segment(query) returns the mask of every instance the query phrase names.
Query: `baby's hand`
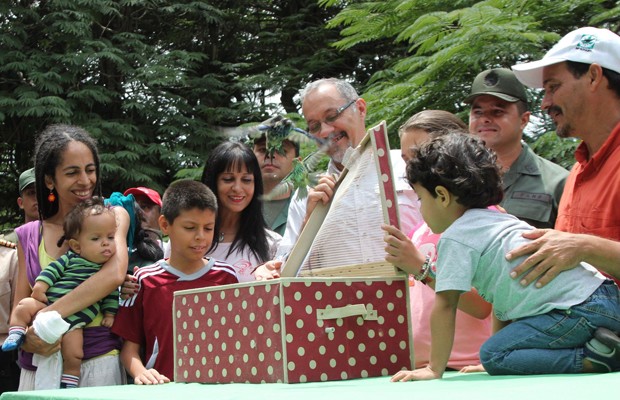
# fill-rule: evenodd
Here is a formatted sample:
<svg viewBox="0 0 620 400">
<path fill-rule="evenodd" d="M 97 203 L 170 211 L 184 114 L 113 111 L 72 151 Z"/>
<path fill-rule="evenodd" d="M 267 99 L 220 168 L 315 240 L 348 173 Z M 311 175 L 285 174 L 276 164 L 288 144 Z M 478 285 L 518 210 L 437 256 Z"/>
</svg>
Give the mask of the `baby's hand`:
<svg viewBox="0 0 620 400">
<path fill-rule="evenodd" d="M 165 376 L 161 374 L 155 369 L 149 369 L 138 375 L 134 379 L 134 383 L 138 385 L 151 385 L 169 383 L 170 379 Z"/>
<path fill-rule="evenodd" d="M 36 291 L 36 290 L 32 292 L 31 297 L 36 300 L 42 303 L 46 304 L 48 303 L 48 299 L 45 293 L 44 292 Z"/>
<path fill-rule="evenodd" d="M 110 328 L 112 327 L 115 319 L 115 316 L 111 314 L 105 314 L 102 320 L 101 325 L 105 327 Z"/>
</svg>

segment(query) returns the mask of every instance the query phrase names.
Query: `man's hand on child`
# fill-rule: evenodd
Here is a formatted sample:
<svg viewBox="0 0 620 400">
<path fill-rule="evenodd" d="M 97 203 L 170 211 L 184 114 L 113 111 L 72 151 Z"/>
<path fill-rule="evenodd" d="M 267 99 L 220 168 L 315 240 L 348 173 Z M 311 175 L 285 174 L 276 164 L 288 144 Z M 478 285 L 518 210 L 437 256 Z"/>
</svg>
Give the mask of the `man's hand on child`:
<svg viewBox="0 0 620 400">
<path fill-rule="evenodd" d="M 415 371 L 407 371 L 405 370 L 397 372 L 390 380 L 392 382 L 403 382 L 419 380 L 429 380 L 440 379 L 441 375 L 437 373 L 427 366 L 427 367 L 414 370 Z"/>
<path fill-rule="evenodd" d="M 134 379 L 134 383 L 138 385 L 152 385 L 168 383 L 170 382 L 170 379 L 165 376 L 161 374 L 155 369 L 148 369 L 138 375 Z"/>
<path fill-rule="evenodd" d="M 524 233 L 522 237 L 532 240 L 516 249 L 513 249 L 506 254 L 506 259 L 511 260 L 525 255 L 529 256 L 510 272 L 512 279 L 518 279 L 521 285 L 526 286 L 535 281 L 535 286 L 541 288 L 552 280 L 561 272 L 573 268 L 579 264 L 583 255 L 583 244 L 579 241 L 580 235 L 577 235 L 550 229 L 537 229 Z"/>
</svg>

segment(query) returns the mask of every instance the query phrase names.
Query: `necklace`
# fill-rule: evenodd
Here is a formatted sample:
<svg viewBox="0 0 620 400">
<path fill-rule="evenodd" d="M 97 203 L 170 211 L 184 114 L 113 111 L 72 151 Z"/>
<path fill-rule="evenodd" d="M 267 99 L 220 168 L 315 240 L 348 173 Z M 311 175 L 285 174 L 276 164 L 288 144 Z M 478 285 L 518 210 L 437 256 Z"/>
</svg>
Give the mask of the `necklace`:
<svg viewBox="0 0 620 400">
<path fill-rule="evenodd" d="M 236 234 L 236 231 L 230 231 L 228 232 L 220 231 L 218 235 L 218 242 L 220 242 L 224 241 L 226 235 L 232 236 L 234 238 Z"/>
</svg>

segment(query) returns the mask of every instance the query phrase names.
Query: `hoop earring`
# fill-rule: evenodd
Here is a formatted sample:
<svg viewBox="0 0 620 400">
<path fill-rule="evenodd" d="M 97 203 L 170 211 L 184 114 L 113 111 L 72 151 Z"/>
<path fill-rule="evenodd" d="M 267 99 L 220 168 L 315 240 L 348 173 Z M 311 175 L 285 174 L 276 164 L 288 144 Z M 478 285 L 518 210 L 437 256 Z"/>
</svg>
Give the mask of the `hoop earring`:
<svg viewBox="0 0 620 400">
<path fill-rule="evenodd" d="M 56 199 L 56 197 L 54 193 L 53 192 L 53 187 L 51 190 L 50 188 L 50 192 L 47 198 L 48 202 L 53 203 Z"/>
</svg>

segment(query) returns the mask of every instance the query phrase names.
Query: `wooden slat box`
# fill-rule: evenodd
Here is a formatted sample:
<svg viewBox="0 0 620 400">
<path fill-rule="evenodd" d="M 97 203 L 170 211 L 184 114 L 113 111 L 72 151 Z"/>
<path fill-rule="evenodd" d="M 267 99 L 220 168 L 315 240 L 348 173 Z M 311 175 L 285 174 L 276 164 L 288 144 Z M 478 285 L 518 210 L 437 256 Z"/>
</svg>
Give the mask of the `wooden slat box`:
<svg viewBox="0 0 620 400">
<path fill-rule="evenodd" d="M 412 368 L 413 354 L 409 316 L 408 283 L 405 277 L 386 278 L 289 278 L 175 292 L 174 305 L 175 381 L 213 383 L 246 382 L 250 383 L 279 382 L 290 383 L 324 381 L 391 375 L 400 370 Z"/>
</svg>

